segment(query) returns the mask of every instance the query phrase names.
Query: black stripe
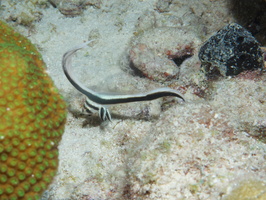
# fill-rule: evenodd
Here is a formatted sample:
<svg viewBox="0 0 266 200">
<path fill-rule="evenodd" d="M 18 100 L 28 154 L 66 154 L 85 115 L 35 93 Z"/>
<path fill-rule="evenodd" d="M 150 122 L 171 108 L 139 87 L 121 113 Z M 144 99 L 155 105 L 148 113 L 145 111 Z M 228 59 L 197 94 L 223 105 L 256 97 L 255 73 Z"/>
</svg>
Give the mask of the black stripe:
<svg viewBox="0 0 266 200">
<path fill-rule="evenodd" d="M 91 104 L 86 100 L 85 102 L 86 106 L 87 106 L 93 109 L 98 111 L 99 109 L 99 107 L 97 107 Z M 86 107 L 85 106 L 85 108 L 86 108 Z"/>
<path fill-rule="evenodd" d="M 114 99 L 104 99 L 98 96 L 92 94 L 91 93 L 89 97 L 87 96 L 89 99 L 99 104 L 105 104 L 103 105 L 112 104 L 116 104 L 127 103 L 141 101 L 148 101 L 163 97 L 170 96 L 172 96 L 180 98 L 184 101 L 183 97 L 175 93 L 167 91 L 159 91 L 161 92 L 156 92 L 149 94 L 145 96 L 135 97 L 120 98 Z"/>
</svg>

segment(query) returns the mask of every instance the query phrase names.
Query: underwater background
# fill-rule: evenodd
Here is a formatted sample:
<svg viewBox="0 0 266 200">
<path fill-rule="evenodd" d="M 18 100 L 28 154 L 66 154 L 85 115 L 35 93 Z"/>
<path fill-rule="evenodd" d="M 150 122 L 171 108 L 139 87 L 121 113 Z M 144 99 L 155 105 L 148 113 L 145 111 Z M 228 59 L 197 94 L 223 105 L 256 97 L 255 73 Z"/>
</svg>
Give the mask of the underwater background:
<svg viewBox="0 0 266 200">
<path fill-rule="evenodd" d="M 67 117 L 63 135 L 58 147 L 58 154 L 54 155 L 58 161 L 58 169 L 50 185 L 35 188 L 42 200 L 107 200 L 141 199 L 145 200 L 210 199 L 266 199 L 266 138 L 266 79 L 264 62 L 266 22 L 266 1 L 208 0 L 197 1 L 191 0 L 54 0 L 26 0 L 20 1 L 6 0 L 0 2 L 0 19 L 26 38 L 30 40 L 40 54 L 46 66 L 45 73 L 51 78 L 67 105 Z M 229 76 L 221 73 L 214 66 L 212 75 L 206 73 L 198 56 L 200 49 L 210 37 L 216 34 L 221 29 L 231 23 L 237 23 L 250 32 L 259 46 L 257 50 L 261 60 L 261 66 L 254 66 L 255 70 L 244 71 L 236 75 Z M 67 50 L 90 40 L 94 42 L 74 55 L 72 60 L 73 72 L 81 83 L 97 92 L 105 92 L 133 94 L 163 87 L 169 87 L 178 91 L 184 97 L 185 103 L 173 97 L 166 97 L 151 101 L 115 105 L 108 108 L 112 116 L 112 122 L 102 122 L 96 113 L 86 114 L 83 107 L 85 97 L 74 88 L 65 76 L 62 67 L 62 57 Z M 20 191 L 14 189 L 17 183 L 13 181 L 13 186 L 0 192 L 1 198 L 8 194 L 20 199 L 32 190 L 28 186 Z M 0 160 L 2 167 L 8 153 L 9 141 L 5 140 L 7 132 L 1 131 Z M 8 168 L 1 167 L 0 186 L 12 181 L 12 174 Z M 58 107 L 54 107 L 53 114 L 61 113 L 64 103 L 57 103 Z M 0 106 L 7 100 L 2 87 L 0 93 Z M 37 181 L 42 182 L 45 176 L 40 176 Z M 22 60 L 29 60 L 26 53 Z M 5 75 L 1 72 L 1 84 Z M 7 146 L 1 150 L 2 143 Z M 0 48 L 3 58 L 6 56 Z M 6 117 L 1 113 L 1 120 Z M 42 137 L 36 133 L 35 138 Z M 27 118 L 26 113 L 21 119 Z M 2 31 L 0 39 L 4 37 Z M 20 136 L 16 135 L 11 140 Z M 37 162 L 43 163 L 41 159 Z"/>
</svg>

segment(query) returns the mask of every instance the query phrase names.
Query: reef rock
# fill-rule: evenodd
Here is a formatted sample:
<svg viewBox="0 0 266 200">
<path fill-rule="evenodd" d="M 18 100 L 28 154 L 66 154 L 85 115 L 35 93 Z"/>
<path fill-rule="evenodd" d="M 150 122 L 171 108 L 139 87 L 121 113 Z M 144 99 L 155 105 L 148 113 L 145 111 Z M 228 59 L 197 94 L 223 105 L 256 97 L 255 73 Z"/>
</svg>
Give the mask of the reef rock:
<svg viewBox="0 0 266 200">
<path fill-rule="evenodd" d="M 199 58 L 202 62 L 202 66 L 207 73 L 212 73 L 218 70 L 223 76 L 227 76 L 236 75 L 246 70 L 251 70 L 261 68 L 264 66 L 263 61 L 263 54 L 259 44 L 253 36 L 246 30 L 238 24 L 234 23 L 235 24 L 230 24 L 220 30 L 207 41 L 201 48 L 199 52 Z"/>
</svg>

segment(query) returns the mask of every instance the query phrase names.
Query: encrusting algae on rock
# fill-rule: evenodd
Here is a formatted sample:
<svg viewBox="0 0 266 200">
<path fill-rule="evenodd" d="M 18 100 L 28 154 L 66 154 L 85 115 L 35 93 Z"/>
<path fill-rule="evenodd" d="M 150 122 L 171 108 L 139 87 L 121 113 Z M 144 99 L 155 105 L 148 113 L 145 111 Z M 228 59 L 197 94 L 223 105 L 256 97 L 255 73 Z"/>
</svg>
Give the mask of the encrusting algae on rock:
<svg viewBox="0 0 266 200">
<path fill-rule="evenodd" d="M 240 184 L 227 196 L 222 200 L 265 200 L 266 198 L 266 183 L 262 181 L 253 179 L 255 180 L 247 180 L 240 182 Z"/>
<path fill-rule="evenodd" d="M 43 192 L 51 182 L 57 170 L 58 162 L 58 151 L 57 147 L 64 131 L 64 126 L 66 118 L 66 106 L 62 98 L 58 93 L 51 79 L 45 71 L 46 69 L 41 57 L 37 50 L 29 40 L 17 33 L 5 23 L 0 21 L 0 200 L 15 200 L 24 199 L 28 200 L 40 198 Z"/>
</svg>

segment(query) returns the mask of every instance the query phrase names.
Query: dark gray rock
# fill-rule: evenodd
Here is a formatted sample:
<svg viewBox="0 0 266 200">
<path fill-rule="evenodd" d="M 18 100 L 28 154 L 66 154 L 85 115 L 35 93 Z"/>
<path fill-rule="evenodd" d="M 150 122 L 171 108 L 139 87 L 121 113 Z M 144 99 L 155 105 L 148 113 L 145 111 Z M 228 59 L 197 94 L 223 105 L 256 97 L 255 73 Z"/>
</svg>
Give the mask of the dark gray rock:
<svg viewBox="0 0 266 200">
<path fill-rule="evenodd" d="M 220 30 L 207 41 L 200 49 L 199 54 L 199 58 L 202 62 L 202 66 L 206 72 L 211 74 L 217 72 L 217 69 L 222 75 L 227 76 L 236 75 L 246 70 L 251 70 L 261 68 L 263 68 L 263 54 L 259 44 L 253 36 L 246 30 L 241 26 L 235 23 L 234 24 L 230 24 Z"/>
</svg>

